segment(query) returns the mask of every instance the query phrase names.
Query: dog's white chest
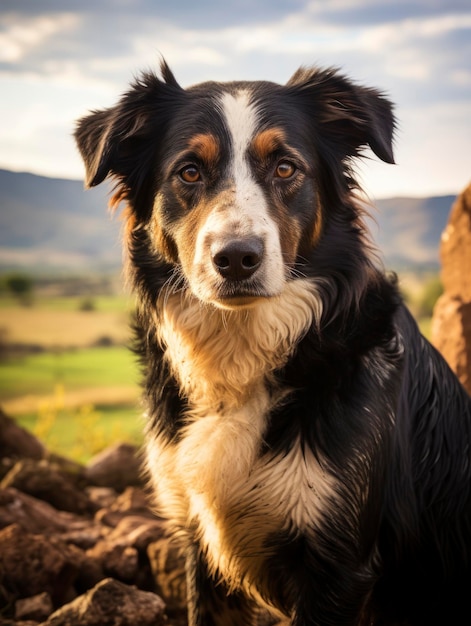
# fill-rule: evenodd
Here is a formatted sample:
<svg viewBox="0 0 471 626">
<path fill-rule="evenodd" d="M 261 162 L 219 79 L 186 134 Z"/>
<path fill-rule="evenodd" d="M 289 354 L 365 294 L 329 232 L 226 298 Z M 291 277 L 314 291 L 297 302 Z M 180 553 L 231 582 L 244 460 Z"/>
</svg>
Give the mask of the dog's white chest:
<svg viewBox="0 0 471 626">
<path fill-rule="evenodd" d="M 196 527 L 211 568 L 220 572 L 236 587 L 244 581 L 256 580 L 263 564 L 259 557 L 269 536 L 293 528 L 313 534 L 325 508 L 327 500 L 333 493 L 333 479 L 322 468 L 317 459 L 296 441 L 289 452 L 278 455 L 260 455 L 270 402 L 267 391 L 260 389 L 255 397 L 238 410 L 227 414 L 216 414 L 198 418 L 186 428 L 183 437 L 176 447 L 159 449 L 157 462 L 162 466 L 153 471 L 161 505 L 169 518 L 176 520 L 180 528 Z"/>
</svg>

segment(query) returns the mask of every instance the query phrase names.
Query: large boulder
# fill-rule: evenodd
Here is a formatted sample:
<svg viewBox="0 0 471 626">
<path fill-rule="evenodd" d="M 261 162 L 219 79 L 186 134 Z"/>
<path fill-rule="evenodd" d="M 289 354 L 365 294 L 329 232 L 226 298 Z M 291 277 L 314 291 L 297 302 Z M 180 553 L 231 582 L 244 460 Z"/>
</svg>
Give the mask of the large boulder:
<svg viewBox="0 0 471 626">
<path fill-rule="evenodd" d="M 434 309 L 432 324 L 432 342 L 443 355 L 466 389 L 471 395 L 471 183 L 455 201 L 451 210 L 448 223 L 441 237 L 440 255 L 442 266 L 441 277 L 444 289 L 443 295 L 438 299 Z"/>
<path fill-rule="evenodd" d="M 155 594 L 140 590 L 136 587 L 124 584 L 111 578 L 103 580 L 93 588 L 52 614 L 43 626 L 70 626 L 74 625 L 87 626 L 152 626 L 167 625 L 165 614 L 165 605 L 161 598 Z"/>
</svg>

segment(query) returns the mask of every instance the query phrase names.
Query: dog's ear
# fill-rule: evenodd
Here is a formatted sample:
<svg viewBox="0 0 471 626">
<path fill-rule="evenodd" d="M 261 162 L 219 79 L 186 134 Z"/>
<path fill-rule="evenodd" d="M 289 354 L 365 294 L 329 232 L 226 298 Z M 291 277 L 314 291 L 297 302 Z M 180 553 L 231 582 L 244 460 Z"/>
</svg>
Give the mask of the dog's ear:
<svg viewBox="0 0 471 626">
<path fill-rule="evenodd" d="M 95 111 L 80 120 L 77 125 L 74 135 L 79 149 L 85 165 L 85 184 L 87 188 L 95 186 L 102 182 L 106 177 L 115 164 L 115 153 L 117 145 L 116 134 L 114 131 L 113 119 L 115 115 L 115 108 L 99 111 Z"/>
<path fill-rule="evenodd" d="M 301 94 L 308 110 L 319 122 L 331 141 L 340 149 L 345 146 L 348 156 L 357 156 L 362 146 L 368 145 L 379 158 L 388 163 L 394 163 L 393 146 L 393 136 L 396 125 L 391 102 L 380 92 L 374 89 L 357 85 L 333 69 L 322 70 L 299 68 L 286 85 L 297 94 Z"/>
<path fill-rule="evenodd" d="M 162 60 L 161 69 L 163 81 L 152 73 L 144 73 L 114 107 L 94 112 L 78 121 L 74 135 L 86 169 L 85 186 L 90 187 L 98 185 L 109 175 L 114 175 L 122 180 L 129 175 L 136 162 L 136 156 L 142 148 L 143 142 L 156 139 L 156 133 L 161 132 L 168 120 L 172 107 L 171 103 L 176 104 L 175 100 L 181 97 L 185 92 L 178 84 L 166 63 Z"/>
</svg>

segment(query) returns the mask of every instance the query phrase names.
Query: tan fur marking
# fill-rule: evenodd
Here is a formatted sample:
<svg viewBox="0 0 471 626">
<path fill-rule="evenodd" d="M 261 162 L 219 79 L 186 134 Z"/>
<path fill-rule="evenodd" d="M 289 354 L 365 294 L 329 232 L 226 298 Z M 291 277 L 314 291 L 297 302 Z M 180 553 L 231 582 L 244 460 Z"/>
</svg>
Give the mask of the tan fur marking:
<svg viewBox="0 0 471 626">
<path fill-rule="evenodd" d="M 156 195 L 154 210 L 148 226 L 150 236 L 155 252 L 164 258 L 168 262 L 176 263 L 178 260 L 178 253 L 176 244 L 164 230 L 162 227 L 160 213 L 158 209 L 159 205 L 162 201 L 161 194 Z"/>
<path fill-rule="evenodd" d="M 126 202 L 127 198 L 127 189 L 123 186 L 119 186 L 111 197 L 108 203 L 108 207 L 111 213 L 115 213 L 119 208 L 120 202 Z"/>
<path fill-rule="evenodd" d="M 200 133 L 189 139 L 188 148 L 193 151 L 205 164 L 209 164 L 216 163 L 218 159 L 220 150 L 218 140 L 213 135 L 209 134 Z"/>
<path fill-rule="evenodd" d="M 323 228 L 323 216 L 322 205 L 319 197 L 317 193 L 317 213 L 316 218 L 314 222 L 313 227 L 311 238 L 311 242 L 312 246 L 316 246 L 322 234 Z"/>
<path fill-rule="evenodd" d="M 285 132 L 280 128 L 270 128 L 259 133 L 254 139 L 252 143 L 252 148 L 256 156 L 262 161 L 264 160 L 274 152 L 285 144 Z"/>
</svg>

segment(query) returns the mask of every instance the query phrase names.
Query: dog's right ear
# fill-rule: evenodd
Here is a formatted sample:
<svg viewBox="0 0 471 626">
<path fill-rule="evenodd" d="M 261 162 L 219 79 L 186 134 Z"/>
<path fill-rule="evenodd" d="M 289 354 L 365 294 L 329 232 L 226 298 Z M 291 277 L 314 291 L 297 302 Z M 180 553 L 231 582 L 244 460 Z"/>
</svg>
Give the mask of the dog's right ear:
<svg viewBox="0 0 471 626">
<path fill-rule="evenodd" d="M 151 73 L 145 73 L 137 80 L 114 107 L 92 112 L 78 122 L 74 135 L 86 169 L 85 184 L 87 188 L 98 185 L 109 175 L 113 175 L 123 182 L 136 166 L 138 154 L 142 151 L 143 143 L 156 138 L 156 134 L 162 133 L 171 111 L 175 109 L 185 92 L 178 84 L 165 61 L 161 62 L 162 79 Z"/>
<path fill-rule="evenodd" d="M 113 120 L 116 109 L 112 108 L 93 112 L 79 121 L 74 135 L 85 165 L 86 173 L 85 180 L 85 184 L 87 188 L 95 186 L 102 182 L 113 168 L 115 160 L 115 154 L 117 142 L 113 128 Z"/>
</svg>

